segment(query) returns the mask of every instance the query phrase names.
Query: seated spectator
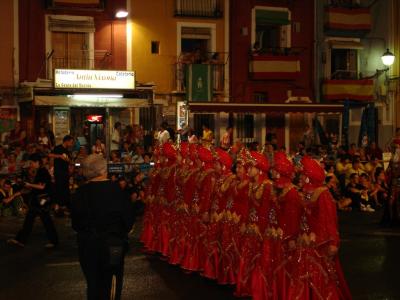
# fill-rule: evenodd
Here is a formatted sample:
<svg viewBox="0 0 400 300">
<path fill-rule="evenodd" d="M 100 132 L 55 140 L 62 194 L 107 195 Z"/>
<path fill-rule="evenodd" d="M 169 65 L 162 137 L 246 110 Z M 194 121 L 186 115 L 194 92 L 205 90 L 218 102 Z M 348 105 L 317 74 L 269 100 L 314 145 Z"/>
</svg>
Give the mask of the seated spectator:
<svg viewBox="0 0 400 300">
<path fill-rule="evenodd" d="M 367 191 L 367 195 L 362 196 L 363 200 L 365 200 L 367 208 L 369 207 L 371 207 L 367 210 L 371 212 L 375 211 L 376 205 L 374 204 L 376 204 L 372 199 L 371 194 L 373 190 L 373 187 L 369 177 L 368 174 L 364 173 L 359 176 L 360 185 L 364 188 L 363 189 Z"/>
<path fill-rule="evenodd" d="M 360 184 L 359 179 L 359 175 L 356 173 L 352 173 L 354 174 L 351 174 L 349 179 L 349 183 L 346 188 L 346 197 L 352 199 L 352 208 L 355 212 L 355 210 L 368 211 L 368 212 L 372 210 L 372 208 L 367 206 L 368 204 L 366 200 L 368 196 L 368 191 Z"/>
<path fill-rule="evenodd" d="M 18 165 L 16 161 L 16 158 L 14 153 L 10 153 L 8 156 L 7 161 L 8 174 L 13 174 L 17 173 L 20 170 Z"/>
<path fill-rule="evenodd" d="M 0 215 L 3 216 L 9 216 L 13 215 L 15 216 L 19 214 L 19 209 L 22 208 L 23 202 L 24 201 L 20 198 L 21 194 L 22 193 L 18 192 L 14 193 L 11 181 L 9 180 L 2 179 L 0 182 Z"/>
<path fill-rule="evenodd" d="M 364 165 L 364 168 L 366 172 L 372 179 L 372 181 L 374 181 L 376 180 L 374 176 L 375 176 L 375 172 L 377 168 L 381 168 L 383 167 L 380 163 L 377 157 L 371 157 L 368 162 Z"/>
<path fill-rule="evenodd" d="M 338 188 L 337 189 L 337 184 L 338 182 L 335 176 L 327 176 L 326 179 L 326 186 L 327 186 L 335 201 L 339 210 L 347 211 L 351 211 L 352 210 L 351 205 L 352 201 L 351 199 L 347 197 L 343 197 Z"/>
<path fill-rule="evenodd" d="M 360 161 L 359 159 L 354 159 L 351 168 L 347 169 L 346 176 L 347 181 L 346 181 L 348 184 L 351 175 L 355 173 L 356 174 L 359 176 L 364 173 L 365 173 L 363 166 Z"/>
<path fill-rule="evenodd" d="M 99 154 L 105 157 L 106 151 L 104 143 L 103 144 L 100 138 L 97 138 L 94 145 L 92 147 L 92 154 Z"/>
<path fill-rule="evenodd" d="M 387 183 L 385 171 L 384 171 L 383 167 L 377 167 L 374 174 L 375 182 L 373 191 L 371 194 L 377 208 L 381 207 L 386 203 L 387 203 L 389 195 L 389 187 Z"/>
<path fill-rule="evenodd" d="M 50 140 L 45 129 L 46 128 L 40 127 L 39 131 L 39 135 L 37 141 L 38 144 L 43 146 L 44 147 L 48 149 L 50 149 Z"/>
<path fill-rule="evenodd" d="M 123 144 L 123 147 L 121 153 L 121 159 L 126 162 L 131 162 L 132 157 L 133 155 L 133 151 L 132 153 L 130 142 L 129 144 L 126 140 Z"/>
<path fill-rule="evenodd" d="M 80 164 L 81 164 L 88 155 L 86 147 L 82 146 L 81 146 L 77 156 L 75 160 L 75 163 Z"/>
<path fill-rule="evenodd" d="M 144 160 L 142 155 L 144 154 L 144 149 L 142 147 L 138 146 L 136 146 L 135 152 L 132 157 L 132 163 L 135 164 L 141 164 L 145 161 Z"/>
<path fill-rule="evenodd" d="M 378 160 L 382 160 L 382 153 L 383 153 L 381 149 L 376 145 L 376 142 L 371 142 L 371 143 L 368 149 L 367 150 L 367 156 L 368 160 L 370 160 L 374 157 L 378 159 Z"/>
<path fill-rule="evenodd" d="M 114 163 L 120 163 L 121 161 L 120 155 L 118 150 L 115 150 L 111 151 L 111 162 Z"/>
</svg>

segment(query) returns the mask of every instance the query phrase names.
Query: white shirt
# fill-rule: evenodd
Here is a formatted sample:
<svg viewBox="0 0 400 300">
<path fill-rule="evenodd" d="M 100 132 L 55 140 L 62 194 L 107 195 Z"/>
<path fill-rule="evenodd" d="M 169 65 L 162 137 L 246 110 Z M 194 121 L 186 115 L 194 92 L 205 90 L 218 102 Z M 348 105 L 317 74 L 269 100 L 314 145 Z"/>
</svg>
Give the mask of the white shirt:
<svg viewBox="0 0 400 300">
<path fill-rule="evenodd" d="M 168 131 L 166 130 L 160 132 L 158 137 L 160 145 L 164 144 L 164 143 L 168 142 L 169 138 L 170 140 L 170 135 Z"/>
<path fill-rule="evenodd" d="M 113 134 L 112 132 L 111 143 L 110 149 L 111 151 L 115 150 L 119 150 L 120 136 L 119 131 L 114 129 Z"/>
</svg>

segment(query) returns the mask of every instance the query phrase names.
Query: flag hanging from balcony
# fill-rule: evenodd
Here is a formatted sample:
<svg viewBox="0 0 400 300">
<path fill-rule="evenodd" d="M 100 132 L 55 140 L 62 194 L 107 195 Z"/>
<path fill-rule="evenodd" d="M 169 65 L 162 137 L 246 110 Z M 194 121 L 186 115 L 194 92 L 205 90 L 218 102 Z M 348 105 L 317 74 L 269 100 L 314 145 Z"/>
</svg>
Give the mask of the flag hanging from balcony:
<svg viewBox="0 0 400 300">
<path fill-rule="evenodd" d="M 211 65 L 203 64 L 190 64 L 187 66 L 186 79 L 186 84 L 187 88 L 186 91 L 187 101 L 200 101 L 204 102 L 212 100 L 212 92 L 213 82 L 211 69 Z"/>
</svg>

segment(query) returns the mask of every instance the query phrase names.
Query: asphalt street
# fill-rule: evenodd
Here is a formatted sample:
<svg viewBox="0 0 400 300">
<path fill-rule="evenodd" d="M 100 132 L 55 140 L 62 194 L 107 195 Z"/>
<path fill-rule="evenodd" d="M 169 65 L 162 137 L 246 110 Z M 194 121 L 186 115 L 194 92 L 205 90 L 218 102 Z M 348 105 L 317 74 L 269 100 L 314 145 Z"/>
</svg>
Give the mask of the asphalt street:
<svg viewBox="0 0 400 300">
<path fill-rule="evenodd" d="M 38 219 L 33 234 L 28 244 L 23 249 L 10 246 L 6 244 L 6 240 L 14 235 L 23 223 L 21 218 L 0 218 L 0 300 L 42 299 L 64 299 L 69 300 L 85 298 L 85 282 L 78 263 L 75 236 L 68 219 L 55 219 L 61 240 L 59 249 L 49 250 L 44 248 L 46 241 L 43 227 Z M 379 212 L 374 214 L 358 213 L 346 213 L 340 215 L 340 227 L 342 240 L 340 254 L 343 267 L 353 295 L 355 299 L 400 299 L 400 284 L 398 275 L 400 264 L 400 229 L 382 229 L 378 227 Z M 150 257 L 143 254 L 137 239 L 140 224 L 137 224 L 136 233 L 132 238 L 130 252 L 126 260 L 123 299 L 203 299 L 236 299 L 232 296 L 233 288 L 220 286 L 195 274 L 186 274 L 180 268 L 172 266 L 156 257 Z"/>
</svg>

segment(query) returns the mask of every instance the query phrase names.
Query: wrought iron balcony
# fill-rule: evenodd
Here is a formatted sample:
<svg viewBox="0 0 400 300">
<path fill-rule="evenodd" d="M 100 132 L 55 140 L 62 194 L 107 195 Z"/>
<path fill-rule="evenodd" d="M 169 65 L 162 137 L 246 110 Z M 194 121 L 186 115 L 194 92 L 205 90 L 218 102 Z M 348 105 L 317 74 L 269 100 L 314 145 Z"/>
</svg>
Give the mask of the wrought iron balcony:
<svg viewBox="0 0 400 300">
<path fill-rule="evenodd" d="M 210 73 L 212 92 L 214 98 L 219 95 L 223 94 L 225 90 L 225 66 L 228 62 L 229 56 L 225 53 L 214 53 L 209 59 L 205 59 L 196 61 L 195 57 L 193 53 L 182 53 L 179 58 L 177 64 L 176 62 L 173 66 L 174 79 L 173 84 L 173 91 L 177 93 L 187 93 L 187 83 L 190 70 L 193 69 L 193 66 L 199 66 L 197 65 L 207 66 Z"/>
<path fill-rule="evenodd" d="M 223 14 L 222 13 L 222 0 L 175 0 L 175 17 L 184 17 L 207 18 L 221 18 Z"/>
<path fill-rule="evenodd" d="M 75 69 L 102 70 L 106 70 L 113 69 L 112 58 L 112 54 L 105 50 L 96 50 L 93 55 L 90 55 L 90 51 L 83 50 L 81 51 L 76 51 L 72 52 L 65 56 L 63 55 L 59 55 L 58 56 L 56 52 L 51 58 L 48 64 L 48 78 L 52 78 L 54 69 Z"/>
</svg>

